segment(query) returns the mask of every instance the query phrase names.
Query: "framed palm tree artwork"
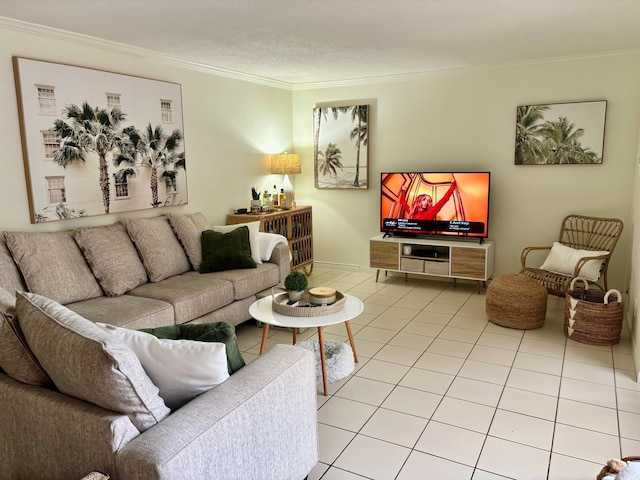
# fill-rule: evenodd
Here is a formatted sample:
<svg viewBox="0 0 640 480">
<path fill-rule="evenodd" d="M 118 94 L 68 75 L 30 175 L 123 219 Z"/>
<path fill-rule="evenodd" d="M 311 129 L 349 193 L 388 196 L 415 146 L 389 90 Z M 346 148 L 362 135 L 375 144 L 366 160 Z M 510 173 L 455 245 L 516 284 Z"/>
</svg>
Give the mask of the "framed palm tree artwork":
<svg viewBox="0 0 640 480">
<path fill-rule="evenodd" d="M 344 106 L 318 107 L 313 109 L 314 135 L 314 173 L 315 187 L 321 189 L 368 189 L 368 149 L 369 137 L 368 133 L 369 105 Z"/>
<path fill-rule="evenodd" d="M 179 84 L 63 64 L 13 57 L 14 71 L 31 219 L 34 223 L 184 204 L 188 202 L 184 142 L 181 88 Z"/>
<path fill-rule="evenodd" d="M 598 164 L 603 163 L 604 134 L 605 130 L 606 100 L 581 102 L 518 106 L 516 114 L 515 165 Z"/>
</svg>

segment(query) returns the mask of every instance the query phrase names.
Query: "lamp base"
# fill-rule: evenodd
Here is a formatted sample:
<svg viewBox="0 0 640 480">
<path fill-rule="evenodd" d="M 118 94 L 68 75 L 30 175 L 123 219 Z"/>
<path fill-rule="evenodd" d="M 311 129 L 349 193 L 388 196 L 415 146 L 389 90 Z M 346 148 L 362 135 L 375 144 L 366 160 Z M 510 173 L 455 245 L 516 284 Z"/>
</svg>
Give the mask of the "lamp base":
<svg viewBox="0 0 640 480">
<path fill-rule="evenodd" d="M 294 190 L 292 185 L 289 179 L 287 174 L 285 174 L 284 179 L 281 185 L 281 189 L 283 189 L 286 196 L 285 200 L 285 204 L 281 208 L 287 209 L 291 209 L 293 204 L 294 194 Z"/>
</svg>

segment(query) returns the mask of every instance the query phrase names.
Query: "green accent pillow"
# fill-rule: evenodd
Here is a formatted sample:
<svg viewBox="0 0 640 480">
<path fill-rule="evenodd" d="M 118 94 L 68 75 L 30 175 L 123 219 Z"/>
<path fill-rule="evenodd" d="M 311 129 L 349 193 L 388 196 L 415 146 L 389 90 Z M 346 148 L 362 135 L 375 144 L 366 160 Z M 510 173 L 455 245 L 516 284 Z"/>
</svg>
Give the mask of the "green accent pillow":
<svg viewBox="0 0 640 480">
<path fill-rule="evenodd" d="M 245 363 L 240 351 L 235 333 L 235 328 L 230 324 L 226 322 L 215 322 L 213 323 L 172 325 L 154 328 L 140 329 L 143 332 L 149 333 L 161 339 L 170 339 L 177 340 L 182 339 L 209 342 L 220 342 L 226 344 L 226 349 L 228 373 L 231 374 L 243 367 Z"/>
<path fill-rule="evenodd" d="M 202 232 L 202 261 L 200 267 L 200 273 L 206 273 L 234 269 L 256 268 L 256 264 L 251 255 L 249 236 L 249 231 L 247 227 L 240 227 L 230 232 L 226 233 L 216 232 L 212 230 L 206 230 Z"/>
</svg>

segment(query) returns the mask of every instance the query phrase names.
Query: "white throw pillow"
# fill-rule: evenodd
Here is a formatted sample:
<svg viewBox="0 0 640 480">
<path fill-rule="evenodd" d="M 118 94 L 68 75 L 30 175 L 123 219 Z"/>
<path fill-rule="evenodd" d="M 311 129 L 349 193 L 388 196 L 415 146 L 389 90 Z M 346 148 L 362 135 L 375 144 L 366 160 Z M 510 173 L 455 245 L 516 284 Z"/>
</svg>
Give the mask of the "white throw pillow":
<svg viewBox="0 0 640 480">
<path fill-rule="evenodd" d="M 221 233 L 227 233 L 234 230 L 239 227 L 246 226 L 249 230 L 249 236 L 251 255 L 256 264 L 263 264 L 260 253 L 259 230 L 260 232 L 260 221 L 253 222 L 230 225 L 218 226 L 213 226 L 211 230 Z"/>
<path fill-rule="evenodd" d="M 540 268 L 555 273 L 566 275 L 573 275 L 576 264 L 583 257 L 607 255 L 609 251 L 596 251 L 575 249 L 564 245 L 558 242 L 554 242 L 551 250 L 544 262 Z M 594 282 L 598 280 L 600 275 L 600 269 L 604 260 L 602 259 L 594 259 L 586 262 L 579 272 L 579 276 Z"/>
<path fill-rule="evenodd" d="M 163 398 L 167 406 L 173 410 L 177 409 L 198 395 L 207 391 L 223 382 L 229 377 L 227 363 L 225 343 L 216 342 L 204 342 L 181 339 L 177 340 L 160 339 L 148 333 L 118 327 L 102 323 L 95 323 L 100 327 L 124 343 L 136 354 L 146 373 L 159 390 L 159 396 Z"/>
</svg>

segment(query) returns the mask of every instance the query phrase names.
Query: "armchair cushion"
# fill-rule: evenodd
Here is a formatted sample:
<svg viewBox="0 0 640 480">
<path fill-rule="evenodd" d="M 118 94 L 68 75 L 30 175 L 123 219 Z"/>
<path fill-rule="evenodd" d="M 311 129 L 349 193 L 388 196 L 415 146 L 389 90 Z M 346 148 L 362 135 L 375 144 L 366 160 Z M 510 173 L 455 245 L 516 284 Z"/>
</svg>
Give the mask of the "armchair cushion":
<svg viewBox="0 0 640 480">
<path fill-rule="evenodd" d="M 184 339 L 174 340 L 160 339 L 149 333 L 121 328 L 101 323 L 96 323 L 100 328 L 124 343 L 133 350 L 149 377 L 159 389 L 159 394 L 170 409 L 176 410 L 198 395 L 207 391 L 225 381 L 229 376 L 227 365 L 225 344 L 220 342 L 201 342 Z"/>
<path fill-rule="evenodd" d="M 95 324 L 54 301 L 36 294 L 25 292 L 17 294 L 16 307 L 19 323 L 28 344 L 39 362 L 61 392 L 71 396 L 128 416 L 139 431 L 145 431 L 168 416 L 170 412 L 158 394 L 158 389 L 148 377 L 134 352 L 123 343 L 105 332 Z"/>
<path fill-rule="evenodd" d="M 590 257 L 608 255 L 609 251 L 599 251 L 575 249 L 562 244 L 558 242 L 554 242 L 552 248 L 540 269 L 563 275 L 573 276 L 575 268 L 580 259 L 584 257 Z M 598 280 L 600 276 L 600 269 L 604 259 L 594 259 L 586 262 L 580 270 L 579 275 L 587 280 L 594 282 Z"/>
</svg>

